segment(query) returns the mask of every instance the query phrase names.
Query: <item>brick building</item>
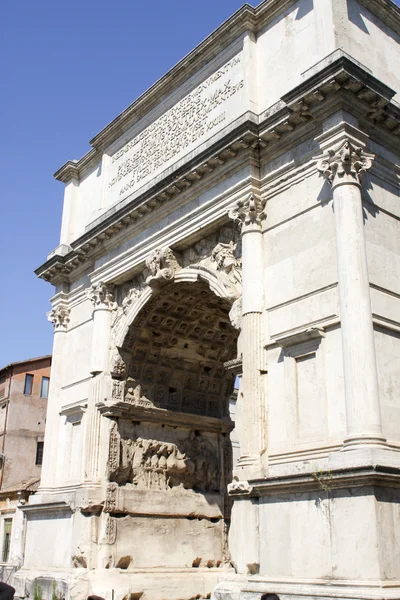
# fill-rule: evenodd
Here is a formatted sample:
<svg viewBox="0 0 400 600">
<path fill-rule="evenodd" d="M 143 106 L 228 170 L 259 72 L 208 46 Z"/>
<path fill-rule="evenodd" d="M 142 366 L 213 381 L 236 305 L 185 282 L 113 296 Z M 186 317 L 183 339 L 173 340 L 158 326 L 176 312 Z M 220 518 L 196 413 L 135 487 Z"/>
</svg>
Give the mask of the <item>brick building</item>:
<svg viewBox="0 0 400 600">
<path fill-rule="evenodd" d="M 40 479 L 44 441 L 44 436 L 51 365 L 51 355 L 10 363 L 0 370 L 0 562 L 3 580 L 7 579 L 7 572 L 11 571 L 20 564 L 22 557 L 23 529 L 24 517 L 19 508 L 38 487 Z"/>
</svg>

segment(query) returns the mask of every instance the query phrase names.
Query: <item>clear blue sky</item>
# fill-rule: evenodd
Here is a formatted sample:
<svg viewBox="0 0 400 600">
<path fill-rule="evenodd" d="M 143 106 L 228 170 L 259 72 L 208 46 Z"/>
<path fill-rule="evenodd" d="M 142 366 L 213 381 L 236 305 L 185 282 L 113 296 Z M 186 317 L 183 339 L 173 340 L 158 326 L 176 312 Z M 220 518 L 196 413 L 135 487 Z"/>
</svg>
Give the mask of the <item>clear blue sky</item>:
<svg viewBox="0 0 400 600">
<path fill-rule="evenodd" d="M 48 252 L 58 245 L 63 193 L 63 184 L 54 180 L 52 175 L 67 159 L 80 158 L 89 148 L 88 141 L 162 75 L 243 4 L 243 0 L 153 0 L 149 2 L 134 0 L 121 0 L 111 3 L 104 0 L 70 0 L 66 2 L 51 0 L 21 0 L 16 2 L 6 1 L 2 8 L 2 28 L 0 39 L 2 96 L 0 101 L 2 186 L 0 251 L 1 261 L 0 329 L 1 333 L 0 367 L 10 362 L 51 352 L 53 331 L 45 316 L 53 290 L 51 285 L 36 278 L 33 272 L 45 259 Z"/>
</svg>

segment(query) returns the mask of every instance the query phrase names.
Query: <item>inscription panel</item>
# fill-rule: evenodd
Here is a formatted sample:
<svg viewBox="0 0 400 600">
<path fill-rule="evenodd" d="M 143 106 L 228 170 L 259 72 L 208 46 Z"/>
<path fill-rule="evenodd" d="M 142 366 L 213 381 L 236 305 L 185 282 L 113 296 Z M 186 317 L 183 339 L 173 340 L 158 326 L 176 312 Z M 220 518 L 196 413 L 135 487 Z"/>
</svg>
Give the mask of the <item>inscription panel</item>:
<svg viewBox="0 0 400 600">
<path fill-rule="evenodd" d="M 155 121 L 108 158 L 109 162 L 105 190 L 107 204 L 111 205 L 122 200 L 145 184 L 152 178 L 170 166 L 176 161 L 241 114 L 244 83 L 243 73 L 240 55 L 236 55 Z"/>
</svg>

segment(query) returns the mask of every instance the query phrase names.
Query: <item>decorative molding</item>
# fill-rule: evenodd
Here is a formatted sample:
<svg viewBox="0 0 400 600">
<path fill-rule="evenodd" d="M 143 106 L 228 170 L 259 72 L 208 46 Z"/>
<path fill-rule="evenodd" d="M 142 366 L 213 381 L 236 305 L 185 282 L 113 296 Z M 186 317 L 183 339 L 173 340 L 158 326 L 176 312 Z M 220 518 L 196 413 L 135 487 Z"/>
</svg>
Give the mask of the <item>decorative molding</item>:
<svg viewBox="0 0 400 600">
<path fill-rule="evenodd" d="M 329 150 L 318 160 L 317 168 L 331 184 L 333 188 L 339 185 L 350 184 L 361 185 L 361 177 L 366 171 L 371 168 L 374 155 L 367 153 L 360 147 L 355 146 L 348 138 L 337 147 Z"/>
<path fill-rule="evenodd" d="M 143 195 L 135 199 L 100 223 L 94 226 L 72 243 L 72 249 L 66 256 L 54 255 L 35 271 L 39 277 L 54 284 L 69 280 L 72 273 L 82 267 L 93 255 L 97 255 L 102 244 L 165 203 L 197 181 L 198 174 L 205 179 L 209 174 L 243 150 L 263 147 L 282 146 L 283 138 L 290 140 L 300 127 L 320 117 L 321 105 L 336 96 L 344 108 L 350 100 L 371 124 L 378 139 L 383 136 L 391 135 L 392 143 L 396 144 L 400 135 L 400 108 L 390 100 L 394 92 L 364 69 L 342 50 L 337 50 L 318 64 L 304 81 L 258 118 L 254 115 L 243 121 L 219 143 L 210 146 L 208 156 L 194 159 L 172 177 L 168 177 Z"/>
<path fill-rule="evenodd" d="M 88 297 L 93 304 L 95 309 L 100 308 L 113 309 L 115 305 L 114 300 L 114 296 L 115 286 L 112 284 L 107 284 L 103 282 L 101 282 L 92 285 L 88 292 Z"/>
<path fill-rule="evenodd" d="M 268 146 L 269 152 L 271 147 L 282 147 L 283 138 L 290 141 L 300 127 L 314 121 L 315 116 L 320 118 L 321 106 L 336 97 L 342 107 L 347 107 L 350 101 L 374 128 L 374 133 L 378 138 L 389 135 L 388 141 L 397 145 L 400 134 L 400 106 L 390 101 L 395 92 L 373 76 L 358 63 L 341 50 L 337 50 L 305 74 L 306 79 L 287 94 L 272 107 L 259 116 L 251 114 L 246 121 L 240 121 L 235 129 L 216 144 L 210 146 L 207 157 L 202 156 L 195 158 L 149 191 L 136 198 L 101 222 L 92 227 L 72 243 L 72 249 L 66 256 L 54 255 L 35 271 L 39 277 L 54 284 L 69 280 L 73 272 L 80 269 L 93 255 L 97 255 L 102 245 L 128 227 L 187 189 L 200 176 L 204 179 L 222 164 L 244 150 Z M 97 153 L 93 148 L 79 163 L 69 162 L 67 171 L 84 168 L 85 160 Z"/>
<path fill-rule="evenodd" d="M 252 192 L 247 198 L 238 200 L 228 211 L 228 216 L 233 220 L 239 223 L 240 226 L 249 226 L 254 225 L 261 226 L 262 221 L 267 217 L 264 211 L 265 201 L 263 201 Z"/>
<path fill-rule="evenodd" d="M 60 305 L 47 313 L 47 318 L 53 325 L 55 332 L 59 331 L 63 331 L 67 330 L 68 324 L 70 320 L 70 309 L 64 306 Z"/>
<path fill-rule="evenodd" d="M 284 349 L 301 344 L 309 342 L 313 340 L 319 340 L 323 337 L 325 337 L 325 333 L 323 329 L 314 327 L 308 329 L 288 335 L 277 337 L 271 337 L 271 339 Z"/>
<path fill-rule="evenodd" d="M 230 371 L 237 374 L 241 374 L 242 370 L 242 358 L 241 356 L 224 363 L 224 368 L 228 371 Z"/>
<path fill-rule="evenodd" d="M 106 492 L 106 497 L 104 505 L 103 511 L 110 513 L 115 511 L 117 507 L 117 499 L 118 487 L 117 483 L 112 482 L 108 484 Z"/>
</svg>

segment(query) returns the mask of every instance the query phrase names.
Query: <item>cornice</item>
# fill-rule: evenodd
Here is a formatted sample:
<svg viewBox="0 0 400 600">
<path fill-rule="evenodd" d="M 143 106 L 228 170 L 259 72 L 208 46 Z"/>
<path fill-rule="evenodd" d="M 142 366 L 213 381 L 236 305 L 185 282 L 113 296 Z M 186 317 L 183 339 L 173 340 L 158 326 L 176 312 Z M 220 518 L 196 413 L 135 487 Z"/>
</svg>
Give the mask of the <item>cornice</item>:
<svg viewBox="0 0 400 600">
<path fill-rule="evenodd" d="M 325 492 L 346 488 L 370 486 L 400 487 L 400 469 L 377 464 L 349 467 L 316 470 L 312 472 L 297 473 L 254 480 L 234 482 L 228 489 L 230 496 L 260 497 L 270 495 L 306 492 Z"/>
<path fill-rule="evenodd" d="M 101 414 L 108 417 L 125 417 L 137 420 L 143 420 L 151 422 L 161 422 L 173 426 L 184 426 L 199 429 L 203 431 L 219 431 L 227 433 L 231 432 L 235 426 L 229 418 L 220 419 L 212 417 L 197 415 L 189 413 L 182 413 L 178 411 L 172 412 L 165 409 L 150 407 L 135 406 L 128 402 L 123 401 L 115 402 L 106 400 L 95 404 Z"/>
<path fill-rule="evenodd" d="M 390 0 L 357 0 L 374 15 L 378 17 L 381 21 L 393 30 L 400 35 L 400 8 L 395 3 Z"/>
<path fill-rule="evenodd" d="M 65 163 L 54 175 L 57 180 L 67 183 L 73 179 L 80 181 L 79 180 L 80 174 L 80 170 L 82 167 L 85 160 L 90 154 L 92 159 L 95 152 L 92 148 L 80 161 L 74 160 L 70 160 Z"/>
<path fill-rule="evenodd" d="M 256 33 L 265 25 L 294 4 L 296 0 L 266 0 L 256 7 L 245 4 L 220 26 L 215 30 L 140 96 L 105 127 L 89 142 L 92 147 L 80 160 L 68 160 L 54 175 L 57 180 L 67 183 L 71 178 L 78 177 L 81 170 L 88 166 L 94 159 L 101 156 L 102 150 L 130 127 L 184 81 L 192 76 L 203 66 L 212 60 L 222 49 L 227 47 L 247 31 Z M 400 35 L 400 9 L 390 0 L 359 0 L 362 5 L 394 31 Z"/>
<path fill-rule="evenodd" d="M 270 155 L 279 153 L 288 144 L 299 141 L 299 137 L 306 135 L 309 128 L 335 110 L 342 108 L 356 112 L 374 127 L 374 131 L 391 137 L 394 145 L 398 146 L 400 139 L 400 106 L 391 100 L 394 91 L 374 77 L 340 50 L 320 63 L 320 70 L 313 69 L 313 74 L 258 117 L 250 112 L 239 118 L 224 137 L 207 147 L 203 152 L 174 171 L 156 185 L 97 223 L 71 244 L 72 250 L 63 256 L 55 254 L 35 271 L 38 276 L 54 284 L 69 280 L 72 273 L 97 256 L 102 245 L 162 205 L 172 200 L 200 180 L 206 181 L 209 174 L 235 158 L 239 152 L 257 150 Z"/>
<path fill-rule="evenodd" d="M 110 144 L 175 89 L 184 81 L 188 79 L 202 67 L 212 60 L 222 49 L 227 47 L 247 31 L 256 32 L 288 7 L 294 4 L 296 0 L 266 0 L 256 7 L 245 4 L 220 26 L 215 30 L 140 96 L 105 127 L 89 142 L 93 148 L 78 161 L 68 161 L 53 175 L 56 179 L 66 183 L 74 173 L 71 169 L 72 164 L 79 172 L 84 168 L 96 157 L 101 155 L 103 149 Z"/>
</svg>

